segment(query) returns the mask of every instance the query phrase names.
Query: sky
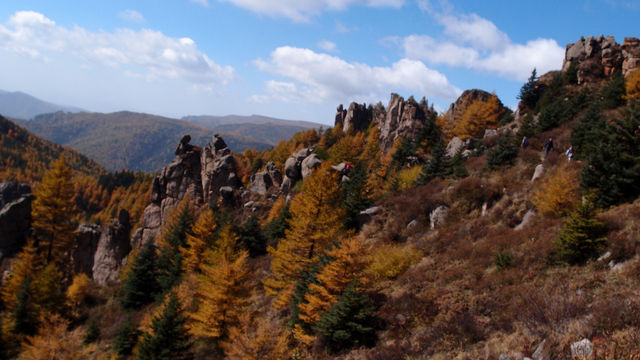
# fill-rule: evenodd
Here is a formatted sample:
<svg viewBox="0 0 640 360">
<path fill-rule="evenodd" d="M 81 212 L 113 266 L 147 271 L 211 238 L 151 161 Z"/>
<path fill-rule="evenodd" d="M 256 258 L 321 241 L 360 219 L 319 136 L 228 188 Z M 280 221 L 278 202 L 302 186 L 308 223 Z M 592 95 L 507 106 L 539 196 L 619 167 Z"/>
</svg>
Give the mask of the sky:
<svg viewBox="0 0 640 360">
<path fill-rule="evenodd" d="M 257 114 L 287 119 L 312 121 L 332 125 L 338 104 L 382 102 L 386 107 L 392 92 L 408 97 L 425 98 L 439 110 L 444 110 L 466 89 L 477 88 L 496 93 L 506 106 L 516 107 L 518 91 L 535 67 L 540 74 L 561 68 L 566 44 L 578 41 L 581 36 L 613 35 L 620 44 L 625 37 L 640 37 L 637 21 L 640 14 L 640 0 L 539 1 L 369 0 L 110 0 L 1 0 L 0 8 L 0 90 L 21 91 L 50 102 L 101 112 L 128 110 L 173 117 L 192 115 L 244 115 Z"/>
</svg>

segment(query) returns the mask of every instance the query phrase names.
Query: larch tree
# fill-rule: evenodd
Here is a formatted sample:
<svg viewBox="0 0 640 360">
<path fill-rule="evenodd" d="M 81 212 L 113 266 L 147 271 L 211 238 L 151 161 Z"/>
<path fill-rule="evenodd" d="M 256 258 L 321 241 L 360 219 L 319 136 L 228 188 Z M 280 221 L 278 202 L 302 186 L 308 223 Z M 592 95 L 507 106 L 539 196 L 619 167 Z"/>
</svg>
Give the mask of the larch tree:
<svg viewBox="0 0 640 360">
<path fill-rule="evenodd" d="M 290 229 L 286 231 L 286 237 L 278 243 L 277 248 L 269 247 L 268 252 L 272 254 L 271 275 L 263 281 L 268 295 L 277 297 L 273 305 L 278 309 L 287 306 L 290 301 L 296 281 L 327 245 L 337 239 L 342 229 L 343 210 L 339 208 L 339 202 L 341 197 L 337 173 L 330 171 L 329 164 L 325 163 L 320 167 L 304 182 L 301 193 L 292 200 L 290 209 L 292 217 L 289 221 Z"/>
<path fill-rule="evenodd" d="M 69 253 L 74 241 L 74 232 L 75 228 L 72 221 L 77 211 L 74 202 L 74 191 L 71 179 L 72 175 L 72 170 L 66 166 L 64 159 L 60 157 L 50 170 L 46 172 L 42 181 L 33 191 L 35 198 L 32 207 L 32 225 L 36 232 L 36 244 L 45 257 L 47 263 L 55 260 L 62 264 L 70 264 L 64 257 L 64 253 Z"/>
<path fill-rule="evenodd" d="M 485 129 L 497 127 L 498 123 L 504 112 L 504 108 L 496 95 L 490 95 L 486 102 L 480 99 L 475 100 L 464 112 L 461 119 L 456 124 L 453 130 L 455 135 L 462 139 L 481 137 Z"/>
<path fill-rule="evenodd" d="M 215 233 L 217 227 L 212 209 L 208 209 L 202 212 L 193 226 L 192 233 L 186 233 L 186 246 L 179 247 L 183 258 L 183 268 L 185 272 L 193 272 L 198 271 L 204 259 L 206 249 L 213 244 Z"/>
<path fill-rule="evenodd" d="M 290 352 L 288 345 L 289 341 L 289 332 L 285 330 L 284 324 L 279 324 L 273 325 L 279 320 L 256 318 L 255 314 L 244 312 L 240 317 L 239 324 L 230 328 L 228 337 L 220 343 L 225 354 L 225 358 L 233 360 L 255 359 L 259 360 L 276 359 L 285 359 Z"/>
<path fill-rule="evenodd" d="M 41 268 L 41 260 L 36 248 L 31 240 L 29 241 L 14 260 L 11 273 L 5 283 L 0 289 L 1 298 L 5 308 L 11 310 L 16 305 L 16 295 L 23 284 L 28 278 L 33 279 Z"/>
</svg>

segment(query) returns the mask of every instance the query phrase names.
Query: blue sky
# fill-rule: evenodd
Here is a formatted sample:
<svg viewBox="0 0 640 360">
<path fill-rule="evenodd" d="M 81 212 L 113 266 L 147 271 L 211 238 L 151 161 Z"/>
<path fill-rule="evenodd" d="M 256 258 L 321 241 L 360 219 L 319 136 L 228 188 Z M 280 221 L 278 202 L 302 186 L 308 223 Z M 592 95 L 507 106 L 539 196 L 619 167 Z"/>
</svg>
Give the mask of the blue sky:
<svg viewBox="0 0 640 360">
<path fill-rule="evenodd" d="M 354 101 L 387 104 L 391 91 L 406 96 L 425 97 L 439 109 L 446 109 L 462 90 L 473 88 L 495 91 L 505 104 L 514 107 L 519 89 L 535 66 L 540 73 L 561 68 L 566 43 L 577 41 L 582 35 L 613 35 L 620 44 L 628 36 L 638 37 L 640 2 L 628 0 L 548 1 L 330 0 L 200 0 L 98 1 L 2 0 L 0 6 L 0 90 L 25 92 L 48 101 L 103 112 L 130 110 L 175 117 L 198 115 L 257 114 L 332 124 L 336 106 Z"/>
</svg>

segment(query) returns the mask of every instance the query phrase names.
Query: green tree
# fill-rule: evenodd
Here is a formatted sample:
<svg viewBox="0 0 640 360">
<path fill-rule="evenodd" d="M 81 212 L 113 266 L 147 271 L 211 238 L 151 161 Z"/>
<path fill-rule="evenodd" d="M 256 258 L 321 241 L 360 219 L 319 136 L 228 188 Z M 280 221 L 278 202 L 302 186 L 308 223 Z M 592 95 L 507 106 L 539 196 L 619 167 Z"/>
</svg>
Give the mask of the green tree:
<svg viewBox="0 0 640 360">
<path fill-rule="evenodd" d="M 358 290 L 358 285 L 354 282 L 349 285 L 336 303 L 331 306 L 328 311 L 321 316 L 319 321 L 314 327 L 314 331 L 321 336 L 322 341 L 334 352 L 350 347 L 363 345 L 370 346 L 374 344 L 376 339 L 375 334 L 377 319 L 373 314 L 375 307 L 367 295 Z"/>
<path fill-rule="evenodd" d="M 187 235 L 192 233 L 192 228 L 194 220 L 193 212 L 189 203 L 189 199 L 184 199 L 181 204 L 172 215 L 159 242 L 159 250 L 157 263 L 158 275 L 158 282 L 163 294 L 173 288 L 181 279 L 182 270 L 183 254 L 179 249 L 187 246 Z"/>
<path fill-rule="evenodd" d="M 161 314 L 153 318 L 151 326 L 152 333 L 145 333 L 138 347 L 138 360 L 185 360 L 194 358 L 190 352 L 191 342 L 189 334 L 185 325 L 186 319 L 182 311 L 177 295 L 171 292 Z"/>
<path fill-rule="evenodd" d="M 564 72 L 564 76 L 565 80 L 568 84 L 577 84 L 578 82 L 578 71 L 577 67 L 576 62 L 571 62 L 569 68 Z"/>
<path fill-rule="evenodd" d="M 571 134 L 571 143 L 574 147 L 575 153 L 577 159 L 585 159 L 594 153 L 599 151 L 599 145 L 601 137 L 606 135 L 607 129 L 607 123 L 602 114 L 600 103 L 596 102 L 591 104 L 580 118 L 579 123 L 575 125 Z"/>
<path fill-rule="evenodd" d="M 421 185 L 426 184 L 436 177 L 447 177 L 451 172 L 451 167 L 450 160 L 447 155 L 445 146 L 443 142 L 437 142 L 433 147 L 431 153 L 431 157 L 422 168 L 420 175 L 416 181 L 416 184 Z"/>
<path fill-rule="evenodd" d="M 344 225 L 346 229 L 358 229 L 359 225 L 357 218 L 358 214 L 372 205 L 374 201 L 367 195 L 366 180 L 366 170 L 363 164 L 359 160 L 348 174 L 349 180 L 343 184 L 343 193 L 344 201 L 341 206 L 345 213 Z"/>
<path fill-rule="evenodd" d="M 469 174 L 467 170 L 465 165 L 465 161 L 464 157 L 462 153 L 462 149 L 460 149 L 454 156 L 451 160 L 451 164 L 452 176 L 457 179 L 461 179 L 467 177 Z"/>
<path fill-rule="evenodd" d="M 135 327 L 132 322 L 131 316 L 127 315 L 126 319 L 120 324 L 116 331 L 114 339 L 113 348 L 114 353 L 120 358 L 125 358 L 131 354 L 135 346 L 138 342 L 138 340 L 140 333 Z"/>
<path fill-rule="evenodd" d="M 137 255 L 134 261 L 130 272 L 124 281 L 123 294 L 121 301 L 122 306 L 126 309 L 136 309 L 153 301 L 155 295 L 159 292 L 160 288 L 157 279 L 157 259 L 156 250 L 152 242 L 148 241 L 143 247 Z"/>
<path fill-rule="evenodd" d="M 255 216 L 250 216 L 240 229 L 239 228 L 238 232 L 240 236 L 240 241 L 249 252 L 250 257 L 254 258 L 255 257 L 266 254 L 266 239 Z"/>
<path fill-rule="evenodd" d="M 601 91 L 602 105 L 605 109 L 613 109 L 625 105 L 626 101 L 625 78 L 621 71 L 617 71 L 612 77 L 604 86 Z"/>
<path fill-rule="evenodd" d="M 17 300 L 12 316 L 13 324 L 12 332 L 16 334 L 27 335 L 32 335 L 36 332 L 38 324 L 38 313 L 32 298 L 32 282 L 31 277 L 27 277 L 20 288 L 18 293 L 16 294 Z"/>
<path fill-rule="evenodd" d="M 595 207 L 592 201 L 588 200 L 578 204 L 575 210 L 564 223 L 564 226 L 554 241 L 554 246 L 560 259 L 570 264 L 581 264 L 592 258 L 597 257 L 598 253 L 606 246 L 606 225 L 600 222 L 594 218 Z"/>
<path fill-rule="evenodd" d="M 534 68 L 528 80 L 522 87 L 518 96 L 522 103 L 531 109 L 535 108 L 537 102 L 540 96 L 539 91 L 537 87 L 537 72 L 535 68 Z"/>
<path fill-rule="evenodd" d="M 100 336 L 100 328 L 99 328 L 96 320 L 92 319 L 89 323 L 86 330 L 83 342 L 86 346 L 87 345 L 96 341 Z"/>
<path fill-rule="evenodd" d="M 513 164 L 518 154 L 518 147 L 515 142 L 513 136 L 509 132 L 498 139 L 497 147 L 488 152 L 487 157 L 487 164 L 491 170 L 499 167 Z"/>
<path fill-rule="evenodd" d="M 284 206 L 278 216 L 274 219 L 265 225 L 263 229 L 264 234 L 272 241 L 283 238 L 285 236 L 285 232 L 289 227 L 289 219 L 291 218 L 291 214 L 289 210 L 289 205 L 287 202 Z"/>
</svg>

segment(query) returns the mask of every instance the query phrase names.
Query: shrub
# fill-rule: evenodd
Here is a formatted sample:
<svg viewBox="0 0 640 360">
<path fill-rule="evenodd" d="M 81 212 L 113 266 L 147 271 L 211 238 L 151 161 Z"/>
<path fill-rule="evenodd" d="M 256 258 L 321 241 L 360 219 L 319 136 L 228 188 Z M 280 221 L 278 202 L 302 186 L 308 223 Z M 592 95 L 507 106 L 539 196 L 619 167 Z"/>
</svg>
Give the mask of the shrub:
<svg viewBox="0 0 640 360">
<path fill-rule="evenodd" d="M 394 245 L 384 244 L 376 249 L 372 256 L 371 262 L 366 272 L 380 278 L 384 278 L 393 279 L 402 273 L 421 258 L 422 258 L 422 253 L 410 245 Z"/>
<path fill-rule="evenodd" d="M 422 171 L 421 166 L 416 166 L 409 168 L 405 168 L 401 170 L 397 173 L 398 189 L 400 190 L 409 188 L 414 186 L 415 181 L 417 180 L 420 175 L 421 171 Z"/>
<path fill-rule="evenodd" d="M 626 94 L 625 98 L 629 101 L 637 100 L 640 96 L 640 69 L 636 69 L 626 76 L 625 85 Z"/>
<path fill-rule="evenodd" d="M 597 257 L 599 251 L 603 249 L 606 245 L 607 240 L 604 236 L 606 232 L 606 225 L 594 218 L 595 210 L 594 204 L 589 200 L 584 202 L 579 203 L 574 211 L 567 220 L 562 229 L 554 241 L 554 245 L 559 259 L 570 264 L 581 264 L 592 258 Z"/>
<path fill-rule="evenodd" d="M 505 269 L 511 266 L 512 262 L 512 256 L 510 252 L 506 251 L 502 251 L 500 252 L 495 254 L 494 257 L 494 263 L 498 271 L 500 271 Z"/>
<path fill-rule="evenodd" d="M 613 76 L 604 86 L 601 91 L 602 104 L 605 109 L 611 109 L 616 108 L 625 104 L 625 79 L 621 71 L 617 71 Z"/>
<path fill-rule="evenodd" d="M 544 214 L 551 216 L 564 216 L 573 210 L 574 204 L 579 200 L 579 175 L 577 169 L 569 166 L 562 166 L 557 168 L 550 174 L 544 178 L 540 187 L 533 195 L 532 201 L 536 208 Z"/>
</svg>

